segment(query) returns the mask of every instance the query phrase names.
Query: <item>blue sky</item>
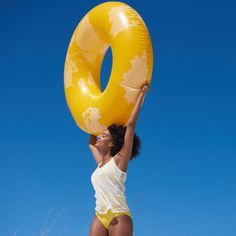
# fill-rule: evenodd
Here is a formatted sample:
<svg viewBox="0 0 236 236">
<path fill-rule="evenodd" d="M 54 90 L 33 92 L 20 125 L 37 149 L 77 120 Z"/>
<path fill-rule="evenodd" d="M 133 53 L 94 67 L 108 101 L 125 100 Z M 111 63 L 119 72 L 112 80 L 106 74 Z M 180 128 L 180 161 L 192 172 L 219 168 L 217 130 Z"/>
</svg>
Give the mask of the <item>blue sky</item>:
<svg viewBox="0 0 236 236">
<path fill-rule="evenodd" d="M 153 42 L 154 60 L 154 67 L 150 93 L 146 97 L 137 125 L 137 132 L 142 140 L 142 152 L 138 159 L 130 163 L 127 176 L 126 189 L 127 200 L 133 214 L 135 236 L 236 236 L 236 230 L 236 109 L 236 28 L 235 3 L 231 1 L 190 1 L 182 0 L 150 1 L 128 1 L 124 1 L 137 10 L 146 22 Z M 104 1 L 55 1 L 3 0 L 0 4 L 0 26 L 1 30 L 0 45 L 1 90 L 0 97 L 1 114 L 0 119 L 0 184 L 1 188 L 0 201 L 0 236 L 41 236 L 43 232 L 48 232 L 42 236 L 79 236 L 87 235 L 94 215 L 95 199 L 90 177 L 97 165 L 87 149 L 88 135 L 77 127 L 68 109 L 64 94 L 63 76 L 65 56 L 72 33 L 80 20 L 90 9 Z M 108 54 L 103 65 L 103 84 L 107 79 L 111 62 Z"/>
</svg>

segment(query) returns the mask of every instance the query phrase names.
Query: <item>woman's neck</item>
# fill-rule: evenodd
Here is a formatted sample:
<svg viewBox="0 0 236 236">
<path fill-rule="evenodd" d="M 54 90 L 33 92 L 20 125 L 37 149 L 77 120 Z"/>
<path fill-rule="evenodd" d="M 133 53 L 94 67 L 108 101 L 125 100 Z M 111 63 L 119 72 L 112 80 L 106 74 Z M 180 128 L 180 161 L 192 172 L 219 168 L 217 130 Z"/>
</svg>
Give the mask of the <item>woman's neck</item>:
<svg viewBox="0 0 236 236">
<path fill-rule="evenodd" d="M 108 154 L 103 155 L 103 162 L 105 162 L 109 161 L 112 157 L 110 154 L 110 152 L 106 153 Z"/>
</svg>

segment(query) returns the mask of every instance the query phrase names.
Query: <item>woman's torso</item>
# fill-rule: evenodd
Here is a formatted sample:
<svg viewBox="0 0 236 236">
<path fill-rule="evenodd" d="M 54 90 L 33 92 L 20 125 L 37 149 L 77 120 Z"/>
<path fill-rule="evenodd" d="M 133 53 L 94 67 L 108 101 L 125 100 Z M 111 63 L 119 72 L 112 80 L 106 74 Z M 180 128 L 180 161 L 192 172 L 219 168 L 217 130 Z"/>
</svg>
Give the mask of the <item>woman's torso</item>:
<svg viewBox="0 0 236 236">
<path fill-rule="evenodd" d="M 113 212 L 118 212 L 129 211 L 129 209 L 126 201 L 125 192 L 125 183 L 127 175 L 126 171 L 121 170 L 117 164 L 117 163 L 121 163 L 117 160 L 120 156 L 115 156 L 105 163 L 100 163 L 91 176 L 91 181 L 95 191 L 96 205 L 95 210 L 101 213 L 105 213 L 109 209 L 113 210 Z M 124 167 L 124 165 L 119 165 Z"/>
</svg>

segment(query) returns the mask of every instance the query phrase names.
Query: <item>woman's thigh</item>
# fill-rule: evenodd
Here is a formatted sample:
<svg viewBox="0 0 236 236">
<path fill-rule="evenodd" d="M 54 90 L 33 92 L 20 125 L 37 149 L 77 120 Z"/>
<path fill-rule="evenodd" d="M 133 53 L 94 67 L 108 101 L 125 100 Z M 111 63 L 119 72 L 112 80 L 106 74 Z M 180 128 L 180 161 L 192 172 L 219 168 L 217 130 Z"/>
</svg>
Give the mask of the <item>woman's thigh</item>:
<svg viewBox="0 0 236 236">
<path fill-rule="evenodd" d="M 103 226 L 96 215 L 95 215 L 91 226 L 89 236 L 108 236 L 109 234 L 108 235 L 108 230 Z"/>
<path fill-rule="evenodd" d="M 116 217 L 111 221 L 111 222 L 108 229 L 109 233 L 109 236 L 132 236 L 133 234 L 133 224 L 132 220 L 129 216 L 125 215 L 120 215 Z"/>
</svg>

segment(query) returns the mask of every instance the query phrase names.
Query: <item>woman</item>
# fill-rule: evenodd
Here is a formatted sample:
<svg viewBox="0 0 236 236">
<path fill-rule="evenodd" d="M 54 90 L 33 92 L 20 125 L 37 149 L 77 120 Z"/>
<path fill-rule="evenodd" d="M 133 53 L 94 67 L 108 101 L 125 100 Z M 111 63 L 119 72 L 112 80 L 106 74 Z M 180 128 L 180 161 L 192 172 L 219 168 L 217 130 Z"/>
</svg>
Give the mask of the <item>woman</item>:
<svg viewBox="0 0 236 236">
<path fill-rule="evenodd" d="M 135 126 L 142 103 L 143 99 L 149 88 L 146 84 L 142 88 L 126 127 L 124 127 L 117 125 L 112 125 L 100 135 L 97 138 L 91 134 L 89 147 L 93 155 L 98 166 L 91 176 L 91 180 L 95 191 L 96 202 L 95 215 L 90 230 L 89 236 L 132 236 L 133 232 L 133 225 L 131 213 L 127 205 L 125 195 L 125 187 L 124 185 L 127 173 L 128 161 L 134 158 L 139 152 L 140 140 L 135 134 Z"/>
</svg>

